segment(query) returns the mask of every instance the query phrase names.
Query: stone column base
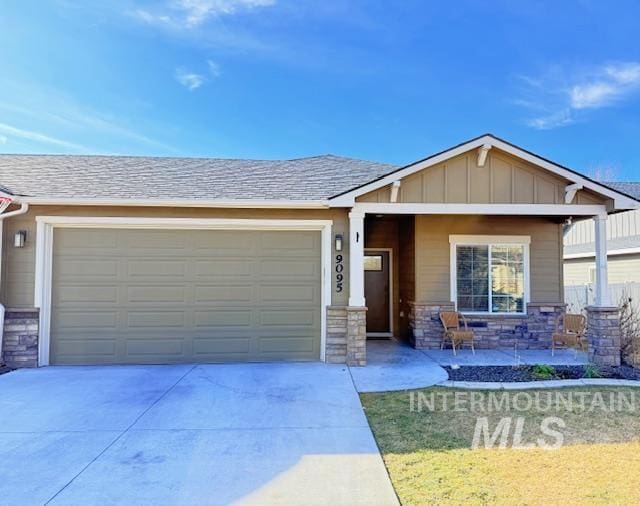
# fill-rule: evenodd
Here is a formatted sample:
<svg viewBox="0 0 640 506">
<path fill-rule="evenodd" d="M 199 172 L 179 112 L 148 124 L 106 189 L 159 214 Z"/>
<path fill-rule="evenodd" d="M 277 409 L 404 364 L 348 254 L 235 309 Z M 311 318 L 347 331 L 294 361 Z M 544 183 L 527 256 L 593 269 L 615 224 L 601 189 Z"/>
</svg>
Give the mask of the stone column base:
<svg viewBox="0 0 640 506">
<path fill-rule="evenodd" d="M 618 307 L 603 307 L 589 306 L 587 309 L 587 335 L 589 343 L 589 356 L 591 361 L 598 365 L 615 366 L 621 365 L 621 342 L 620 319 L 620 311 Z"/>
<path fill-rule="evenodd" d="M 347 350 L 346 363 L 350 366 L 366 366 L 366 314 L 367 308 L 361 307 L 346 307 L 347 317 Z"/>
<path fill-rule="evenodd" d="M 39 310 L 37 308 L 17 309 L 8 308 L 5 312 L 3 340 L 0 356 L 0 363 L 4 362 L 9 367 L 15 368 L 38 367 L 38 361 Z"/>
</svg>

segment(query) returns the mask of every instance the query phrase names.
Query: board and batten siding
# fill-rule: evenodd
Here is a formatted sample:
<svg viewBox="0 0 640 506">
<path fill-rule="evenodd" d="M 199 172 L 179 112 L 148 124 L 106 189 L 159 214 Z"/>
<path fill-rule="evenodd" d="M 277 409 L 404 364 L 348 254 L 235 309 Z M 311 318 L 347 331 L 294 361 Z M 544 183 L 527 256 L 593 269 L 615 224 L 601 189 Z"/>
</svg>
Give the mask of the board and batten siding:
<svg viewBox="0 0 640 506">
<path fill-rule="evenodd" d="M 344 238 L 344 265 L 348 265 L 348 217 L 346 209 L 308 210 L 235 209 L 179 208 L 108 207 L 60 206 L 32 206 L 27 214 L 5 220 L 4 226 L 2 256 L 2 276 L 0 288 L 0 303 L 10 308 L 28 308 L 34 306 L 36 216 L 98 216 L 121 217 L 182 218 L 258 219 L 332 220 L 332 235 L 342 234 Z M 348 301 L 348 276 L 343 280 L 343 291 L 337 294 L 335 283 L 335 254 L 332 243 L 332 305 L 346 305 Z M 27 240 L 24 248 L 13 248 L 13 236 L 17 230 L 27 230 Z"/>
<path fill-rule="evenodd" d="M 562 240 L 562 225 L 548 219 L 529 217 L 469 216 L 430 216 L 422 215 L 415 218 L 415 239 L 416 303 L 436 303 L 449 302 L 451 298 L 450 279 L 450 235 L 527 235 L 531 237 L 530 254 L 530 283 L 531 303 L 561 303 L 563 299 Z"/>
<path fill-rule="evenodd" d="M 490 152 L 484 166 L 477 166 L 477 152 L 473 150 L 408 176 L 402 179 L 398 195 L 398 202 L 407 203 L 442 203 L 557 204 L 564 204 L 564 197 L 567 181 L 548 171 L 493 148 Z M 390 185 L 356 198 L 360 202 L 390 202 Z M 594 204 L 607 203 L 606 199 L 588 191 L 580 190 L 574 199 L 573 204 Z"/>
</svg>

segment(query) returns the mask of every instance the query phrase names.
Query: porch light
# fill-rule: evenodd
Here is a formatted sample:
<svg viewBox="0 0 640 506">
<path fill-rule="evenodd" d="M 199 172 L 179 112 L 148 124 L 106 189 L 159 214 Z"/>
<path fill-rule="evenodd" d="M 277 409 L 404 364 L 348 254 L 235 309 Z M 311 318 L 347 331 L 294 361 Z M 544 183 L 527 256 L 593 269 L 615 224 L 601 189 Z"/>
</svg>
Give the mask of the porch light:
<svg viewBox="0 0 640 506">
<path fill-rule="evenodd" d="M 336 234 L 335 237 L 335 250 L 339 252 L 342 251 L 343 247 L 343 235 L 341 234 Z"/>
<path fill-rule="evenodd" d="M 14 247 L 19 248 L 20 248 L 24 247 L 26 240 L 27 233 L 25 230 L 21 230 L 17 232 L 16 232 L 14 236 Z"/>
</svg>

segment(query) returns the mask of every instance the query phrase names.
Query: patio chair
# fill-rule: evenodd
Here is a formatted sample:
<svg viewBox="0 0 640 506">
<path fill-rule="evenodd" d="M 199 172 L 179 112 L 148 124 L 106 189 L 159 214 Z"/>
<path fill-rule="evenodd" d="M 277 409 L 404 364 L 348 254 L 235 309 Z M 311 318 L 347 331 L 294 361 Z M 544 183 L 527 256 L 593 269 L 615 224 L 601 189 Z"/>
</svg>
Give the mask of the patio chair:
<svg viewBox="0 0 640 506">
<path fill-rule="evenodd" d="M 469 330 L 466 319 L 461 313 L 455 312 L 441 312 L 439 316 L 444 328 L 443 337 L 441 345 L 442 350 L 447 340 L 451 341 L 454 357 L 456 354 L 456 346 L 460 346 L 465 342 L 470 342 L 472 352 L 475 356 L 474 339 L 474 335 L 473 331 Z M 462 319 L 463 329 L 461 329 L 460 321 Z"/>
<path fill-rule="evenodd" d="M 586 317 L 581 314 L 565 314 L 559 316 L 556 322 L 556 327 L 555 331 L 552 335 L 552 356 L 553 356 L 557 345 L 574 348 L 577 354 L 578 348 L 582 351 L 587 351 L 588 347 L 588 343 L 586 335 Z"/>
</svg>

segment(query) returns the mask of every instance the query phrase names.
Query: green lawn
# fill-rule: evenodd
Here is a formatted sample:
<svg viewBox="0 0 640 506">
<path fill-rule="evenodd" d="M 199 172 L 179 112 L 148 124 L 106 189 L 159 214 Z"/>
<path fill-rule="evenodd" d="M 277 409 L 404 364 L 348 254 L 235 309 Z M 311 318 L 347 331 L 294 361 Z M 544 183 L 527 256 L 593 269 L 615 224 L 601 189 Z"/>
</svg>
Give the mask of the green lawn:
<svg viewBox="0 0 640 506">
<path fill-rule="evenodd" d="M 524 397 L 518 405 L 520 412 L 502 410 L 487 412 L 488 401 L 478 402 L 471 411 L 470 404 L 459 404 L 459 411 L 452 410 L 452 396 L 460 390 L 432 388 L 413 392 L 414 410 L 411 410 L 410 391 L 361 395 L 362 402 L 398 496 L 403 504 L 640 504 L 640 389 L 591 388 L 536 391 L 540 400 L 529 408 Z M 492 434 L 499 419 L 513 416 L 525 419 L 521 440 L 526 443 L 545 437 L 549 443 L 554 439 L 541 433 L 540 424 L 547 417 L 561 418 L 566 427 L 552 426 L 562 433 L 565 441 L 558 449 L 514 449 L 510 437 L 506 449 L 471 448 L 478 417 L 487 417 Z M 447 392 L 449 404 L 445 410 L 442 402 L 437 402 L 434 409 L 417 410 L 416 395 L 418 391 L 428 397 Z M 556 403 L 555 393 L 560 391 L 566 401 L 572 391 L 574 401 L 571 405 Z M 619 404 L 620 394 L 633 403 L 633 410 L 627 403 Z M 458 394 L 469 400 L 470 391 Z M 583 404 L 577 403 L 578 395 L 587 400 Z M 543 401 L 551 396 L 551 408 Z M 598 392 L 606 406 L 598 402 Z M 487 396 L 489 392 L 475 392 Z M 613 397 L 615 405 L 609 404 Z"/>
</svg>

